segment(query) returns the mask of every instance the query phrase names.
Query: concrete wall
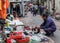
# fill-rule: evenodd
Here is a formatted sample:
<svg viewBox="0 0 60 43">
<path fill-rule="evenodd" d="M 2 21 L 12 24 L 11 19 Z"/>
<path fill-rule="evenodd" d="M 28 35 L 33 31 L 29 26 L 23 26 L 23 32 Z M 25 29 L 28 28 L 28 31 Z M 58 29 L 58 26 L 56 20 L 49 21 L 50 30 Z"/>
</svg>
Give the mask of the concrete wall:
<svg viewBox="0 0 60 43">
<path fill-rule="evenodd" d="M 55 5 L 57 14 L 58 13 L 60 13 L 60 0 L 55 0 Z"/>
<path fill-rule="evenodd" d="M 55 5 L 56 13 L 60 13 L 60 0 L 55 0 Z M 53 4 L 53 0 L 51 1 L 50 2 L 50 12 L 52 13 Z M 47 1 L 46 4 L 48 5 Z"/>
<path fill-rule="evenodd" d="M 15 0 L 8 0 L 10 1 L 8 2 L 12 2 L 17 1 Z M 29 0 L 23 0 L 24 1 L 31 1 Z M 22 1 L 21 0 L 17 0 L 18 1 Z"/>
</svg>

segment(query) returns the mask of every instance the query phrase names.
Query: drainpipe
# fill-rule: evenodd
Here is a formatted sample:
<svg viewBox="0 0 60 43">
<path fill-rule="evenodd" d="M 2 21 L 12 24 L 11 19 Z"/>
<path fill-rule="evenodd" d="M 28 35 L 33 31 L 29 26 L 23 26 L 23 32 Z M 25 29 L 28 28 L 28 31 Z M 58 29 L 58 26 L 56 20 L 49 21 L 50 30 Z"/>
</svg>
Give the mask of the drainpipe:
<svg viewBox="0 0 60 43">
<path fill-rule="evenodd" d="M 22 4 L 22 10 L 23 16 L 25 16 L 24 7 L 24 0 L 21 0 Z"/>
<path fill-rule="evenodd" d="M 47 0 L 48 4 L 48 11 L 50 15 L 50 0 Z"/>
<path fill-rule="evenodd" d="M 53 17 L 55 14 L 55 0 L 53 0 Z"/>
</svg>

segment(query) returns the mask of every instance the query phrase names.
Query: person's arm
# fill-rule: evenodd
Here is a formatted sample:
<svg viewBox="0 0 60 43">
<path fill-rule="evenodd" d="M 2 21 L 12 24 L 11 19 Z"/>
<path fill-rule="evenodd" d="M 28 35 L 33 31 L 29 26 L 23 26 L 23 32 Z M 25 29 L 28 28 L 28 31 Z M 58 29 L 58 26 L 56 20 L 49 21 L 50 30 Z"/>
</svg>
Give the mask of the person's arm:
<svg viewBox="0 0 60 43">
<path fill-rule="evenodd" d="M 44 24 L 43 22 L 40 26 L 41 29 L 43 29 Z"/>
<path fill-rule="evenodd" d="M 46 25 L 43 24 L 45 23 L 41 24 L 40 28 L 42 29 L 46 29 L 50 27 L 48 26 L 52 23 L 51 22 L 50 20 L 46 20 L 48 21 L 44 24 Z"/>
</svg>

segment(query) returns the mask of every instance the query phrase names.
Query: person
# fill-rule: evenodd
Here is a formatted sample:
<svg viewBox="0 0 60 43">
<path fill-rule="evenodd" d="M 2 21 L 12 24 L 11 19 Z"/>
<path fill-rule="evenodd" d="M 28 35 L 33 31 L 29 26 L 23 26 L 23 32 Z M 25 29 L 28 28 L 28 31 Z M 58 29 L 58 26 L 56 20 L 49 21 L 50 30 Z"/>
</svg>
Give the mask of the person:
<svg viewBox="0 0 60 43">
<path fill-rule="evenodd" d="M 29 6 L 27 5 L 25 5 L 25 14 L 26 16 L 29 10 Z"/>
<path fill-rule="evenodd" d="M 48 10 L 48 6 L 47 5 L 44 11 L 44 13 L 49 14 Z"/>
<path fill-rule="evenodd" d="M 19 19 L 16 12 L 13 12 L 14 20 L 19 20 Z"/>
<path fill-rule="evenodd" d="M 54 22 L 50 16 L 46 14 L 42 14 L 44 15 L 41 15 L 43 20 L 45 21 L 40 25 L 40 28 L 44 30 L 46 33 L 46 35 L 50 35 L 56 31 L 56 26 Z"/>
<path fill-rule="evenodd" d="M 42 15 L 45 9 L 45 7 L 40 5 L 39 4 L 39 9 L 40 15 Z"/>
<path fill-rule="evenodd" d="M 33 16 L 37 16 L 36 15 L 38 11 L 38 6 L 35 4 L 34 3 L 33 10 Z"/>
<path fill-rule="evenodd" d="M 36 14 L 38 13 L 38 6 L 39 5 L 35 4 Z"/>
<path fill-rule="evenodd" d="M 33 13 L 33 6 L 35 5 L 31 4 L 30 8 L 30 12 Z"/>
<path fill-rule="evenodd" d="M 13 11 L 13 16 L 16 17 L 16 15 L 17 15 L 15 11 Z"/>
<path fill-rule="evenodd" d="M 16 12 L 19 18 L 20 14 L 20 5 L 18 3 L 16 6 Z"/>
</svg>

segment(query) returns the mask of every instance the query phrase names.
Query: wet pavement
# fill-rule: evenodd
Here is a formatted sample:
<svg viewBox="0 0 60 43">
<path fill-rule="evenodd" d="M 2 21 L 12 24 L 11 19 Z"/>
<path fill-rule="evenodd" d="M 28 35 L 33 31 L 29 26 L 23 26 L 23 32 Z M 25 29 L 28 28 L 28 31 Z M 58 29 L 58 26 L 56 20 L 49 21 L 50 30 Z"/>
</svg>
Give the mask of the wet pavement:
<svg viewBox="0 0 60 43">
<path fill-rule="evenodd" d="M 23 18 L 24 17 L 20 18 L 20 22 L 21 21 L 26 25 L 32 26 L 41 25 L 41 24 L 43 21 L 41 17 L 42 16 L 36 15 L 38 16 L 33 16 L 29 11 L 28 14 Z M 55 35 L 51 37 L 55 42 L 56 43 L 60 43 L 60 29 L 59 31 L 60 27 L 60 22 L 56 21 L 58 20 L 53 19 L 56 24 L 57 28 L 57 31 L 53 34 Z"/>
</svg>

